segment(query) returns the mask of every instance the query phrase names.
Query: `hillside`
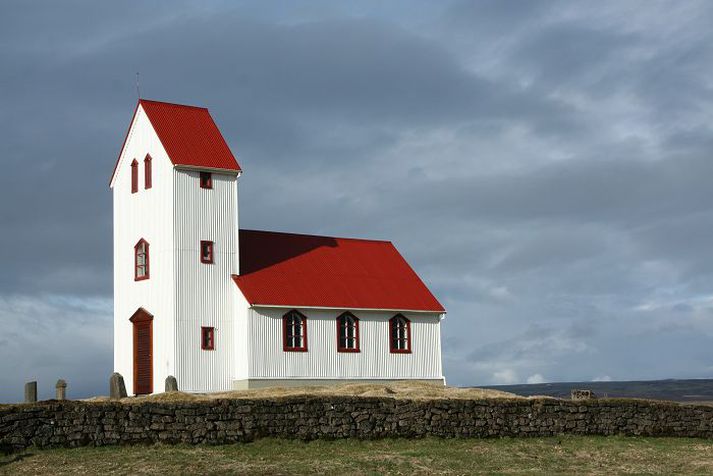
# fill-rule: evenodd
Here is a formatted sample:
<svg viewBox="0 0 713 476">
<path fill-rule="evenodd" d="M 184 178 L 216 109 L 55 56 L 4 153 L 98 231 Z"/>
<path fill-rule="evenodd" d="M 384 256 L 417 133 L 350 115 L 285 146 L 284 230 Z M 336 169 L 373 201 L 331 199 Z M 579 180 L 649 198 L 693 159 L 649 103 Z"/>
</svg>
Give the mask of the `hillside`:
<svg viewBox="0 0 713 476">
<path fill-rule="evenodd" d="M 598 397 L 616 397 L 641 398 L 667 400 L 682 402 L 698 402 L 713 401 L 713 379 L 692 379 L 682 380 L 670 379 L 668 380 L 637 381 L 595 382 L 565 382 L 532 384 L 488 386 L 480 387 L 508 392 L 523 396 L 531 396 L 538 395 L 562 398 L 569 398 L 571 389 L 589 389 L 595 392 Z"/>
</svg>

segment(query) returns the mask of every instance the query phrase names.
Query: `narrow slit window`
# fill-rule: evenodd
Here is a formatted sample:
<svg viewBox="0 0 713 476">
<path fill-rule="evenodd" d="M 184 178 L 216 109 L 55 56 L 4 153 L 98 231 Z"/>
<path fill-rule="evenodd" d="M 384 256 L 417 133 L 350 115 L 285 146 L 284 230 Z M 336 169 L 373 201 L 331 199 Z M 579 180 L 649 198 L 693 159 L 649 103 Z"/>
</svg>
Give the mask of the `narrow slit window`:
<svg viewBox="0 0 713 476">
<path fill-rule="evenodd" d="M 353 315 L 347 312 L 341 315 L 337 319 L 337 348 L 338 352 L 359 352 L 359 320 Z"/>
<path fill-rule="evenodd" d="M 306 317 L 297 311 L 293 310 L 283 316 L 283 351 L 307 352 L 307 322 Z"/>
<path fill-rule="evenodd" d="M 411 353 L 411 330 L 410 321 L 402 315 L 398 314 L 389 321 L 390 329 L 390 349 L 391 353 Z"/>
<path fill-rule="evenodd" d="M 200 241 L 200 259 L 202 263 L 210 264 L 214 263 L 214 245 L 213 241 Z"/>
<path fill-rule="evenodd" d="M 150 156 L 151 155 L 147 155 L 144 160 L 144 169 L 145 189 L 148 189 L 152 188 L 152 160 Z"/>
<path fill-rule="evenodd" d="M 138 163 L 135 158 L 131 164 L 131 193 L 137 193 L 138 191 Z"/>
<path fill-rule="evenodd" d="M 209 172 L 200 172 L 200 187 L 206 189 L 212 189 L 212 174 Z"/>
<path fill-rule="evenodd" d="M 150 275 L 149 270 L 149 244 L 143 238 L 134 246 L 135 270 L 135 281 L 138 281 L 148 279 Z"/>
<path fill-rule="evenodd" d="M 201 327 L 201 350 L 215 350 L 215 327 Z"/>
</svg>

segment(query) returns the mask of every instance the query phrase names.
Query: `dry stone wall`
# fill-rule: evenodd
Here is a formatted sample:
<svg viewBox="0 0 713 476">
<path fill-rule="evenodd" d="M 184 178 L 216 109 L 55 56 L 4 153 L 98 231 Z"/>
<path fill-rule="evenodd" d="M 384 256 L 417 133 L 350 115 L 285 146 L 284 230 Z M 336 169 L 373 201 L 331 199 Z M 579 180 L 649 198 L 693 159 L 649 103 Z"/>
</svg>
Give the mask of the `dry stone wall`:
<svg viewBox="0 0 713 476">
<path fill-rule="evenodd" d="M 291 397 L 272 400 L 268 399 L 250 400 L 236 399 L 184 402 L 93 402 L 49 401 L 25 405 L 0 406 L 0 449 L 17 450 L 31 446 L 42 447 L 157 443 L 220 444 L 251 441 L 263 437 L 314 439 L 358 438 L 369 439 L 391 437 L 421 438 L 426 436 L 453 437 L 551 436 L 562 434 L 713 437 L 713 407 L 639 400 L 603 399 L 576 402 L 552 399 L 420 400 L 354 397 Z"/>
</svg>

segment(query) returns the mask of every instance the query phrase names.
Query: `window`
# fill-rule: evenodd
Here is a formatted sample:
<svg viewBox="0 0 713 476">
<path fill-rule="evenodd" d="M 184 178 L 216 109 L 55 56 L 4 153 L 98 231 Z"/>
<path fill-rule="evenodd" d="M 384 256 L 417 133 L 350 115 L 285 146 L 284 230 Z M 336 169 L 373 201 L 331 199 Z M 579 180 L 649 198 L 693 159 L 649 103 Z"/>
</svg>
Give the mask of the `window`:
<svg viewBox="0 0 713 476">
<path fill-rule="evenodd" d="M 411 348 L 410 321 L 400 314 L 398 314 L 389 320 L 390 332 L 390 353 L 411 353 Z"/>
<path fill-rule="evenodd" d="M 137 193 L 138 191 L 138 163 L 135 158 L 131 164 L 131 192 L 133 193 Z"/>
<path fill-rule="evenodd" d="M 214 263 L 213 245 L 213 241 L 200 241 L 200 259 L 202 263 L 210 264 Z"/>
<path fill-rule="evenodd" d="M 215 331 L 214 327 L 201 327 L 201 350 L 215 350 Z"/>
<path fill-rule="evenodd" d="M 144 160 L 144 169 L 145 189 L 148 189 L 152 188 L 152 161 L 151 156 L 147 154 Z"/>
<path fill-rule="evenodd" d="M 149 244 L 143 238 L 134 246 L 135 266 L 135 281 L 144 280 L 149 278 Z"/>
<path fill-rule="evenodd" d="M 350 313 L 346 312 L 337 318 L 337 348 L 338 352 L 359 352 L 359 320 Z"/>
<path fill-rule="evenodd" d="M 212 174 L 209 172 L 200 172 L 200 187 L 206 189 L 212 189 Z"/>
<path fill-rule="evenodd" d="M 288 351 L 307 352 L 307 322 L 306 317 L 297 311 L 293 310 L 283 316 L 283 350 Z"/>
</svg>

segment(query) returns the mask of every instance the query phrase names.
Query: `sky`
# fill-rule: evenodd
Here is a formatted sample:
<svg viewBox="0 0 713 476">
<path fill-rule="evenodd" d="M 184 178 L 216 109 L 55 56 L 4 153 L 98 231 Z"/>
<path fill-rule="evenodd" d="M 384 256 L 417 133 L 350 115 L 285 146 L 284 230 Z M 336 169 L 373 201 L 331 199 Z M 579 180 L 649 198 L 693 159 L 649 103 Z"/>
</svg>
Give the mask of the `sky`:
<svg viewBox="0 0 713 476">
<path fill-rule="evenodd" d="M 208 107 L 245 172 L 240 179 L 240 224 L 244 228 L 392 240 L 448 310 L 442 329 L 444 374 L 451 385 L 484 385 L 534 382 L 713 377 L 713 46 L 713 3 L 705 1 L 546 2 L 488 1 L 330 2 L 181 2 L 5 1 L 0 4 L 0 379 L 0 401 L 20 401 L 24 382 L 38 379 L 41 398 L 51 396 L 57 378 L 68 380 L 70 397 L 106 394 L 112 363 L 112 201 L 108 182 L 136 102 L 136 71 L 142 97 Z"/>
</svg>

